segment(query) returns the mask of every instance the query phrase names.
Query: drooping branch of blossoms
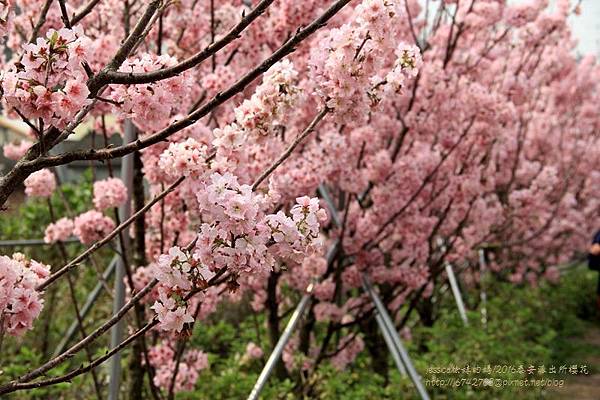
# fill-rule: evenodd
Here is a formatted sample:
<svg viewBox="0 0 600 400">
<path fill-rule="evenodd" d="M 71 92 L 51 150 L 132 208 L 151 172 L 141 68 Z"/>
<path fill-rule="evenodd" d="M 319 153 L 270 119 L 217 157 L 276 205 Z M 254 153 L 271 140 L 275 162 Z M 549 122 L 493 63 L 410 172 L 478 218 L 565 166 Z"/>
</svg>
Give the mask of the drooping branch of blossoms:
<svg viewBox="0 0 600 400">
<path fill-rule="evenodd" d="M 149 210 L 153 206 L 160 201 L 177 188 L 187 176 L 180 176 L 167 188 L 157 195 L 142 208 L 120 224 L 109 233 L 67 264 L 47 278 L 44 282 L 37 287 L 37 290 L 43 291 L 58 279 L 75 267 L 96 251 L 109 242 L 134 221 Z M 296 147 L 310 134 L 329 111 L 326 107 L 320 112 L 319 112 L 307 127 L 269 167 L 257 178 L 252 186 L 252 190 L 257 189 L 261 182 L 265 179 L 290 156 Z M 214 154 L 205 158 L 209 162 L 215 155 Z M 41 185 L 45 188 L 49 187 L 46 185 Z"/>
<path fill-rule="evenodd" d="M 299 44 L 323 26 L 351 0 L 338 0 L 317 18 L 304 28 L 299 30 L 264 61 L 246 74 L 228 89 L 219 93 L 204 105 L 177 122 L 162 130 L 131 143 L 109 149 L 75 151 L 54 156 L 42 157 L 30 162 L 23 163 L 23 168 L 36 170 L 50 166 L 62 165 L 77 160 L 103 160 L 120 157 L 129 154 L 134 151 L 140 150 L 164 140 L 173 134 L 195 123 L 201 118 L 207 115 L 214 109 L 245 89 L 248 85 L 260 76 L 276 63 L 294 51 Z M 0 193 L 2 187 L 0 184 Z"/>
<path fill-rule="evenodd" d="M 114 200 L 113 197 L 116 199 L 117 198 L 109 193 L 113 193 L 112 188 L 107 188 L 100 191 L 102 196 L 103 197 L 95 197 L 94 201 L 98 204 L 104 204 L 113 205 Z M 109 328 L 117 319 L 113 318 L 112 320 L 107 322 L 101 329 L 97 330 L 88 337 L 89 340 L 85 340 L 80 342 L 80 346 L 85 345 L 92 342 L 93 338 L 100 334 L 105 330 Z M 143 212 L 150 208 L 152 204 L 154 204 L 163 197 L 177 185 L 182 182 L 184 178 L 182 176 L 169 188 L 147 205 L 145 209 L 139 210 Z M 118 228 L 113 230 L 112 234 L 110 234 L 104 238 L 104 242 L 115 236 L 117 232 L 125 228 L 137 215 L 134 215 L 130 220 L 126 221 Z M 70 265 L 68 265 L 61 270 L 51 279 L 55 280 L 58 276 L 68 272 Z M 93 247 L 83 254 L 83 257 L 90 254 L 98 247 Z M 71 349 L 65 354 L 69 354 L 69 351 L 75 352 L 82 348 L 80 347 L 75 347 Z M 129 302 L 121 311 L 117 316 L 123 312 L 127 312 L 127 307 L 129 307 Z M 50 363 L 43 368 L 52 368 L 55 364 Z M 156 282 L 152 282 L 146 287 L 150 287 L 156 284 Z M 61 357 L 53 361 L 56 362 L 61 363 Z M 165 300 L 162 304 L 169 304 L 169 300 Z M 304 219 L 300 218 L 298 223 L 303 223 Z M 195 288 L 190 295 L 198 291 Z M 141 297 L 135 297 L 132 299 L 135 303 L 135 299 Z M 170 312 L 167 308 L 164 312 L 168 313 Z M 27 377 L 22 378 L 24 379 L 30 379 L 31 376 Z M 82 259 L 81 255 L 78 259 Z M 200 160 L 195 161 L 200 163 Z M 46 285 L 47 285 L 51 282 L 47 282 Z M 319 120 L 323 118 L 320 116 Z M 190 164 L 189 167 L 193 167 Z M 47 186 L 46 184 L 41 186 Z M 313 230 L 311 227 L 311 233 Z M 35 370 L 33 373 L 36 374 Z M 116 196 L 119 198 L 121 196 Z M 71 263 L 74 265 L 76 263 Z M 159 319 L 161 319 L 159 314 Z M 43 193 L 44 196 L 46 193 Z"/>
<path fill-rule="evenodd" d="M 43 387 L 70 381 L 75 377 L 80 375 L 100 365 L 115 354 L 121 351 L 138 338 L 146 333 L 160 322 L 155 317 L 145 325 L 129 336 L 125 340 L 102 356 L 89 363 L 61 376 L 45 380 L 34 382 L 29 382 L 40 376 L 73 356 L 79 351 L 88 345 L 109 329 L 115 324 L 143 297 L 159 282 L 157 280 L 153 280 L 128 301 L 120 311 L 84 339 L 79 342 L 66 351 L 35 370 L 23 376 L 18 379 L 0 387 L 0 394 L 10 393 L 15 391 Z M 208 287 L 221 283 L 220 278 L 225 273 L 225 269 L 214 275 L 214 277 L 206 283 Z M 198 292 L 190 293 L 190 297 Z"/>
<path fill-rule="evenodd" d="M 122 156 L 145 148 L 161 141 L 173 134 L 195 123 L 201 118 L 207 115 L 214 109 L 240 92 L 277 62 L 294 51 L 299 44 L 323 26 L 346 5 L 352 0 L 338 0 L 333 4 L 317 18 L 304 28 L 300 29 L 290 38 L 259 65 L 247 73 L 228 89 L 219 93 L 203 106 L 194 111 L 181 120 L 160 131 L 128 144 L 109 149 L 76 151 L 53 156 L 35 157 L 37 146 L 33 146 L 24 158 L 17 163 L 0 181 L 0 207 L 4 204 L 18 183 L 25 179 L 28 174 L 45 167 L 63 165 L 76 160 L 105 160 Z M 138 41 L 147 23 L 159 6 L 160 0 L 155 0 L 150 5 L 130 35 L 110 63 L 104 70 L 109 71 L 115 70 L 122 64 L 132 48 Z M 101 79 L 102 73 L 98 73 L 89 85 L 89 89 L 92 96 L 103 86 L 108 83 Z"/>
<path fill-rule="evenodd" d="M 0 388 L 0 394 L 35 387 L 39 387 L 65 381 L 86 371 L 109 358 L 105 356 L 93 362 L 89 367 L 79 369 L 63 377 L 30 384 L 24 384 L 58 365 L 89 345 L 115 324 L 160 281 L 169 281 L 181 288 L 187 288 L 191 289 L 181 301 L 185 301 L 206 288 L 206 284 L 187 286 L 180 271 L 178 276 L 172 274 L 177 271 L 172 270 L 164 276 L 153 280 L 131 298 L 114 316 L 78 343 L 63 353 L 39 368 L 23 376 L 17 380 Z M 150 207 L 163 198 L 185 179 L 185 175 L 178 179 L 166 190 L 157 196 L 142 209 L 85 252 L 50 277 L 42 284 L 38 285 L 38 290 L 42 290 L 55 281 L 100 247 L 97 243 L 105 244 L 113 238 Z M 171 298 L 164 297 L 162 301 L 155 304 L 158 313 L 155 318 L 134 335 L 126 340 L 126 344 L 114 351 L 119 351 L 136 338 L 158 323 L 165 324 L 166 318 L 177 317 L 175 329 L 181 330 L 182 324 L 191 322 L 185 314 L 178 314 L 182 308 L 178 306 L 175 311 L 170 311 L 176 304 Z M 190 266 L 187 258 L 180 252 L 165 259 L 169 269 L 173 268 L 172 262 L 188 264 L 182 272 L 186 273 L 190 272 Z M 314 229 L 309 225 L 316 223 L 308 219 L 305 211 L 301 211 L 294 218 L 302 229 L 310 229 L 310 234 L 315 234 Z M 279 229 L 283 229 L 282 219 L 272 218 L 273 228 L 281 238 L 274 239 L 278 242 L 282 242 L 284 235 L 290 234 Z M 310 133 L 316 125 L 327 113 L 321 111 L 305 131 Z M 212 282 L 224 272 L 226 268 L 222 268 L 209 279 L 205 279 L 200 273 L 198 276 L 201 282 Z M 290 155 L 292 151 L 286 151 L 277 165 Z M 296 146 L 301 140 L 295 140 Z M 270 167 L 271 172 L 276 168 Z M 310 208 L 314 207 L 311 202 Z"/>
</svg>

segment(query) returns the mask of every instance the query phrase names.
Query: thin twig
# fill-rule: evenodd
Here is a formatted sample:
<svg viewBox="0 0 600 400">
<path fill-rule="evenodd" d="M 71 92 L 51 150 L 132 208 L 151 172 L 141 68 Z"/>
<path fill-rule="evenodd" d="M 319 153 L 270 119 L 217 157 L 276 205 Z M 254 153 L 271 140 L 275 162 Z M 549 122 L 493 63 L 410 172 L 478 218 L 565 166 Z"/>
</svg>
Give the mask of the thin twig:
<svg viewBox="0 0 600 400">
<path fill-rule="evenodd" d="M 271 164 L 271 166 L 264 171 L 255 181 L 252 186 L 252 190 L 254 190 L 279 166 L 291 155 L 293 151 L 314 129 L 318 124 L 327 114 L 330 110 L 326 107 L 317 114 L 306 129 L 298 135 L 279 158 Z"/>
<path fill-rule="evenodd" d="M 94 252 L 110 241 L 120 232 L 127 227 L 136 219 L 143 214 L 155 204 L 175 189 L 184 179 L 184 177 L 180 177 L 164 191 L 155 197 L 142 208 L 118 226 L 109 234 L 101 240 L 95 243 L 77 257 L 50 276 L 41 284 L 35 289 L 39 291 L 43 291 L 60 277 L 74 268 L 81 262 Z"/>
<path fill-rule="evenodd" d="M 239 23 L 235 26 L 222 38 L 216 42 L 212 42 L 209 46 L 185 60 L 171 67 L 145 73 L 122 72 L 112 71 L 107 73 L 108 83 L 133 84 L 138 84 L 154 82 L 173 77 L 185 71 L 194 67 L 218 52 L 230 43 L 239 38 L 241 33 L 257 18 L 266 11 L 266 10 L 274 0 L 262 0 L 251 12 L 244 16 Z"/>
</svg>

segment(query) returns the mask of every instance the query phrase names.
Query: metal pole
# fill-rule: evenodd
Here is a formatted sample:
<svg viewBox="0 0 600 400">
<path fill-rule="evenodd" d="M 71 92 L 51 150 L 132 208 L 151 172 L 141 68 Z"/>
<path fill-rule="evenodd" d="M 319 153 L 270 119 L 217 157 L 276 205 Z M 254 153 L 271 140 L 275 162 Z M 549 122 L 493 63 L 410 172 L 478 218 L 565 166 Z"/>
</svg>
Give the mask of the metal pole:
<svg viewBox="0 0 600 400">
<path fill-rule="evenodd" d="M 257 399 L 276 364 L 282 352 L 284 347 L 288 341 L 300 318 L 304 312 L 312 296 L 312 292 L 314 288 L 314 284 L 312 282 L 307 288 L 303 297 L 289 320 L 283 333 L 266 363 L 247 400 L 253 400 Z M 329 249 L 326 257 L 328 264 L 332 263 L 339 248 L 339 241 L 336 241 Z"/>
<path fill-rule="evenodd" d="M 22 239 L 20 240 L 8 240 L 0 241 L 0 247 L 6 247 L 27 246 L 52 246 L 56 245 L 52 243 L 47 243 L 42 239 Z M 79 239 L 72 237 L 74 238 L 69 238 L 61 242 L 66 244 L 69 243 L 79 243 Z"/>
<path fill-rule="evenodd" d="M 406 370 L 402 362 L 399 352 L 394 343 L 389 331 L 386 327 L 385 322 L 379 314 L 376 314 L 376 319 L 387 346 L 390 351 L 400 373 L 404 376 L 406 375 Z M 318 190 L 320 194 L 327 204 L 329 208 L 333 222 L 337 227 L 342 226 L 332 198 L 327 188 L 324 184 L 320 184 Z M 334 244 L 334 246 L 338 246 L 339 241 Z"/>
<path fill-rule="evenodd" d="M 445 269 L 454 298 L 461 318 L 463 321 L 464 325 L 468 325 L 468 320 L 465 308 L 460 289 L 457 283 L 456 277 L 452 266 L 449 262 L 445 262 Z M 442 250 L 442 254 L 446 252 L 446 247 L 443 240 L 440 238 L 438 238 L 438 244 Z"/>
<path fill-rule="evenodd" d="M 460 290 L 458 286 L 454 272 L 451 264 L 446 262 L 445 268 L 448 278 L 455 300 L 460 316 L 463 321 L 464 325 L 468 325 L 468 321 L 463 301 Z"/>
<path fill-rule="evenodd" d="M 102 281 L 97 284 L 88 296 L 80 312 L 82 319 L 85 318 L 103 289 L 103 285 L 102 282 L 110 278 L 115 269 L 119 256 L 114 256 L 109 265 L 102 275 Z M 55 357 L 63 352 L 77 331 L 78 327 L 77 321 L 74 321 L 63 335 L 63 338 L 55 350 L 53 357 Z"/>
<path fill-rule="evenodd" d="M 376 313 L 375 317 L 378 325 L 388 348 L 391 353 L 395 363 L 399 371 L 402 376 L 406 376 L 407 372 L 403 364 L 398 350 L 395 346 L 393 340 L 387 327 L 380 314 Z"/>
<path fill-rule="evenodd" d="M 480 293 L 481 307 L 481 321 L 484 328 L 487 324 L 487 295 L 484 283 L 484 279 L 487 271 L 487 265 L 485 257 L 485 250 L 480 248 L 479 253 L 480 275 L 480 285 L 481 289 Z"/>
<path fill-rule="evenodd" d="M 409 356 L 401 341 L 394 324 L 385 307 L 373 289 L 370 283 L 365 275 L 363 275 L 363 287 L 370 297 L 383 321 L 384 322 L 393 342 L 399 353 L 403 363 L 422 400 L 430 400 L 429 396 L 425 389 L 418 373 L 415 369 Z"/>
<path fill-rule="evenodd" d="M 264 367 L 247 400 L 256 400 L 264 387 L 272 371 L 279 359 L 283 350 L 310 301 L 314 285 L 310 284 L 301 300 L 291 317 L 282 335 L 279 339 L 274 349 Z"/>
<path fill-rule="evenodd" d="M 123 237 L 123 249 L 119 242 L 119 250 L 122 255 L 119 259 L 115 273 L 115 283 L 114 292 L 113 313 L 115 314 L 124 306 L 125 300 L 125 285 L 124 281 L 125 267 L 123 256 L 129 250 L 129 235 L 124 230 Z M 133 191 L 133 168 L 134 154 L 131 153 L 123 157 L 121 168 L 121 178 L 125 185 L 128 191 L 128 198 L 124 205 L 120 207 L 119 212 L 120 218 L 123 222 L 131 216 L 131 199 Z M 110 360 L 109 400 L 117 400 L 119 396 L 120 383 L 121 377 L 121 355 L 118 351 Z M 120 320 L 111 330 L 111 340 L 110 349 L 117 347 L 122 341 L 124 330 L 124 321 Z M 133 142 L 136 138 L 135 128 L 133 124 L 129 119 L 125 121 L 124 143 L 128 143 Z"/>
<path fill-rule="evenodd" d="M 336 207 L 334 205 L 333 200 L 324 184 L 320 184 L 318 190 L 319 194 L 320 194 L 327 204 L 330 211 L 331 215 L 333 221 L 336 226 L 341 226 L 341 222 L 338 215 L 336 211 Z"/>
</svg>

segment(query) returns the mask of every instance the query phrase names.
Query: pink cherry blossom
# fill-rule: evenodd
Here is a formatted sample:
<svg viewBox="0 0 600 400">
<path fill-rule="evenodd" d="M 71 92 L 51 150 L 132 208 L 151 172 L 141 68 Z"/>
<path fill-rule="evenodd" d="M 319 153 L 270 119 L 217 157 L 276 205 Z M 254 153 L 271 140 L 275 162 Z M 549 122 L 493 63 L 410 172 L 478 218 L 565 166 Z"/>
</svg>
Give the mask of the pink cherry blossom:
<svg viewBox="0 0 600 400">
<path fill-rule="evenodd" d="M 109 233 L 115 228 L 115 224 L 112 219 L 95 210 L 90 210 L 74 218 L 74 225 L 73 234 L 78 237 L 81 242 L 85 244 L 90 244 L 101 239 Z"/>
<path fill-rule="evenodd" d="M 12 258 L 5 256 L 0 256 L 0 314 L 2 318 L 3 324 L 0 328 L 12 336 L 19 336 L 33 327 L 33 322 L 39 315 L 43 306 L 43 300 L 35 288 L 45 278 L 49 275 L 49 266 L 27 259 L 21 253 L 15 253 Z"/>
<path fill-rule="evenodd" d="M 50 170 L 46 169 L 42 169 L 33 173 L 24 181 L 25 187 L 25 195 L 33 197 L 50 197 L 56 188 L 56 180 L 54 174 Z"/>
<path fill-rule="evenodd" d="M 58 241 L 64 241 L 70 237 L 73 233 L 74 225 L 73 221 L 69 218 L 63 217 L 48 226 L 45 231 L 44 241 L 47 243 L 54 243 Z"/>
<path fill-rule="evenodd" d="M 253 342 L 249 342 L 246 347 L 246 356 L 251 359 L 260 359 L 263 355 L 263 350 L 257 345 Z"/>
<path fill-rule="evenodd" d="M 207 156 L 206 151 L 206 146 L 202 145 L 192 138 L 189 138 L 182 142 L 170 143 L 169 147 L 161 154 L 158 165 L 166 173 L 172 177 L 186 176 L 193 175 L 197 175 L 202 172 L 206 168 L 205 161 Z"/>
<path fill-rule="evenodd" d="M 14 4 L 9 0 L 5 0 L 0 6 L 0 37 L 4 37 L 8 35 L 9 31 L 12 30 L 14 14 Z"/>
<path fill-rule="evenodd" d="M 110 208 L 122 206 L 127 201 L 128 197 L 127 189 L 121 179 L 117 178 L 108 178 L 106 179 L 94 182 L 93 191 L 94 198 L 93 199 L 94 206 L 99 210 L 104 210 Z"/>
<path fill-rule="evenodd" d="M 141 129 L 145 131 L 154 131 L 163 128 L 174 114 L 175 106 L 181 102 L 186 92 L 185 89 L 191 85 L 190 76 L 187 72 L 172 78 L 147 85 L 118 85 L 111 87 L 111 98 L 115 103 L 113 110 L 124 118 L 129 117 Z M 119 69 L 124 72 L 148 72 L 175 65 L 178 61 L 174 57 L 167 55 L 158 56 L 150 53 L 143 53 L 138 57 L 127 60 Z"/>
<path fill-rule="evenodd" d="M 3 148 L 4 156 L 11 160 L 17 160 L 23 157 L 26 153 L 33 143 L 27 140 L 22 140 L 18 142 L 12 142 L 4 145 Z"/>
<path fill-rule="evenodd" d="M 161 343 L 151 348 L 148 353 L 150 363 L 155 370 L 154 380 L 154 384 L 163 390 L 168 391 L 170 387 L 172 378 L 176 368 L 175 353 L 176 343 L 166 340 Z M 189 391 L 193 390 L 195 384 L 199 378 L 199 375 L 202 370 L 208 368 L 208 356 L 200 350 L 190 349 L 184 352 L 180 359 L 175 378 L 174 392 Z"/>
<path fill-rule="evenodd" d="M 46 125 L 54 125 L 58 127 L 62 127 L 73 118 L 80 109 L 89 103 L 87 97 L 89 92 L 85 82 L 85 72 L 81 64 L 89 57 L 88 51 L 90 39 L 86 37 L 81 29 L 76 27 L 72 30 L 66 29 L 55 30 L 50 28 L 45 37 L 37 38 L 36 42 L 23 45 L 24 54 L 19 65 L 14 65 L 5 71 L 2 82 L 2 87 L 4 91 L 4 99 L 9 108 L 17 108 L 21 114 L 28 118 L 35 119 L 41 118 Z"/>
</svg>

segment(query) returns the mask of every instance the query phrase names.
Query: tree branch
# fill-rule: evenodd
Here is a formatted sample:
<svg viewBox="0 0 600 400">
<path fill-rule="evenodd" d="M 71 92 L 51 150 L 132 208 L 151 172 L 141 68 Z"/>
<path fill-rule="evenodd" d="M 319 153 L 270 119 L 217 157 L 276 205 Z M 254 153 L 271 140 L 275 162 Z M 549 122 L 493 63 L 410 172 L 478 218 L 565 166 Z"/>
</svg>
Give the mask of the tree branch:
<svg viewBox="0 0 600 400">
<path fill-rule="evenodd" d="M 155 82 L 173 77 L 185 71 L 194 67 L 210 57 L 232 42 L 240 37 L 240 33 L 244 30 L 269 7 L 274 0 L 262 0 L 248 15 L 244 16 L 239 23 L 235 26 L 220 40 L 211 44 L 201 51 L 174 66 L 155 71 L 144 73 L 140 73 L 111 71 L 106 73 L 108 83 L 129 84 L 138 84 Z"/>
<path fill-rule="evenodd" d="M 313 132 L 315 128 L 318 124 L 326 115 L 330 111 L 326 106 L 317 114 L 305 130 L 299 134 L 278 159 L 272 163 L 272 165 L 264 171 L 255 181 L 252 186 L 252 190 L 256 190 L 261 183 L 278 167 L 291 155 L 294 150 L 309 134 Z"/>
</svg>

